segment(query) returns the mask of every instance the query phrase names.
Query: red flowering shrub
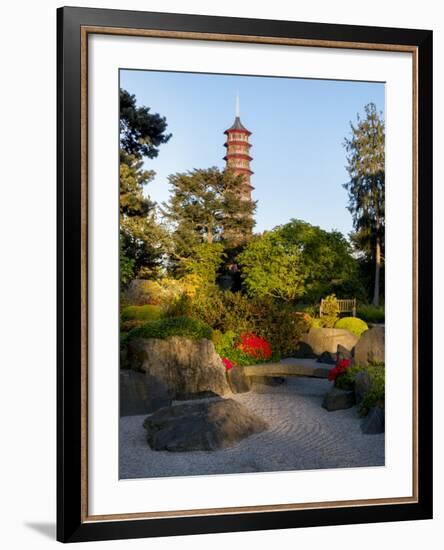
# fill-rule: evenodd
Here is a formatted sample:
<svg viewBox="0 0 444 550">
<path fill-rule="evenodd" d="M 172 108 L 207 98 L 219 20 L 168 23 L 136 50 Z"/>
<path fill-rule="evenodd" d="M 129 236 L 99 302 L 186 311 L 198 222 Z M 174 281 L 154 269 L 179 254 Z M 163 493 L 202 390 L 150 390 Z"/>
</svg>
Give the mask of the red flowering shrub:
<svg viewBox="0 0 444 550">
<path fill-rule="evenodd" d="M 352 360 L 348 359 L 344 359 L 340 361 L 339 361 L 334 368 L 329 371 L 328 376 L 328 380 L 331 381 L 335 381 L 337 377 L 345 372 L 350 365 Z"/>
<path fill-rule="evenodd" d="M 222 361 L 223 362 L 226 369 L 226 370 L 230 370 L 234 365 L 235 367 L 235 363 L 234 363 L 227 358 L 223 357 L 222 358 L 221 357 Z"/>
<path fill-rule="evenodd" d="M 257 360 L 265 360 L 269 359 L 272 355 L 272 350 L 271 346 L 268 341 L 252 333 L 245 333 L 240 336 L 240 342 L 236 346 L 236 348 L 251 357 Z"/>
</svg>

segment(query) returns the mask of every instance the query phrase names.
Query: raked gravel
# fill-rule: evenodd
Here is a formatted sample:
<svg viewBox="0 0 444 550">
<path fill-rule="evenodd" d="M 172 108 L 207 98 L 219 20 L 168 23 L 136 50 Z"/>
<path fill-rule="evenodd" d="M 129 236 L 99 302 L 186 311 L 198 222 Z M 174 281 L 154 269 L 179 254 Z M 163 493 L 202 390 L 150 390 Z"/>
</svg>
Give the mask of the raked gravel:
<svg viewBox="0 0 444 550">
<path fill-rule="evenodd" d="M 360 427 L 361 420 L 358 416 L 357 407 L 345 410 L 329 412 L 321 407 L 322 399 L 332 384 L 324 379 L 288 378 L 283 385 L 272 387 L 256 383 L 254 391 L 231 396 L 268 422 L 270 428 L 262 433 L 251 436 L 230 448 L 216 451 L 197 451 L 181 453 L 151 450 L 147 442 L 143 425 L 146 415 L 120 418 L 120 479 L 258 472 L 384 466 L 385 434 L 367 435 L 362 433 Z"/>
</svg>

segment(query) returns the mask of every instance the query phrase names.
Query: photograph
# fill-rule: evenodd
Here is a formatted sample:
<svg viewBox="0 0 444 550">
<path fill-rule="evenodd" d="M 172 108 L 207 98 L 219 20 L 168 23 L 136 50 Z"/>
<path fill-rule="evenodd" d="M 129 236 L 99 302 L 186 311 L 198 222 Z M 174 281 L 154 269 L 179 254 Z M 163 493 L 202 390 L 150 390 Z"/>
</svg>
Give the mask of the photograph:
<svg viewBox="0 0 444 550">
<path fill-rule="evenodd" d="M 126 479 L 385 467 L 385 82 L 146 70 L 122 67 L 119 71 L 118 155 L 114 160 L 119 177 L 119 325 L 120 341 L 119 388 L 119 479 Z"/>
</svg>

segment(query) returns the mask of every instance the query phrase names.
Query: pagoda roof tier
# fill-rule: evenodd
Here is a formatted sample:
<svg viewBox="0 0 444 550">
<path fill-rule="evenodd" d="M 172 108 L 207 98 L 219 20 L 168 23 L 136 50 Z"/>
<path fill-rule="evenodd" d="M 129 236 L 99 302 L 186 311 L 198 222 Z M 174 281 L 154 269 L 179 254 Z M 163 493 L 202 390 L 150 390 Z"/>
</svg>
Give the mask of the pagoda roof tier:
<svg viewBox="0 0 444 550">
<path fill-rule="evenodd" d="M 228 153 L 227 155 L 223 157 L 223 160 L 227 160 L 233 158 L 245 159 L 246 160 L 251 161 L 253 160 L 252 157 L 246 154 L 238 153 Z"/>
<path fill-rule="evenodd" d="M 240 116 L 236 116 L 235 120 L 232 126 L 223 133 L 227 134 L 231 132 L 243 132 L 247 134 L 247 135 L 251 135 L 251 132 L 244 127 L 240 120 Z"/>
<path fill-rule="evenodd" d="M 228 141 L 224 143 L 224 146 L 227 147 L 233 145 L 239 145 L 244 146 L 248 148 L 252 147 L 252 144 L 248 142 L 244 141 L 236 140 L 230 140 L 228 143 Z"/>
<path fill-rule="evenodd" d="M 229 170 L 233 172 L 243 173 L 251 175 L 255 173 L 252 170 L 243 168 L 233 167 L 229 167 Z"/>
</svg>

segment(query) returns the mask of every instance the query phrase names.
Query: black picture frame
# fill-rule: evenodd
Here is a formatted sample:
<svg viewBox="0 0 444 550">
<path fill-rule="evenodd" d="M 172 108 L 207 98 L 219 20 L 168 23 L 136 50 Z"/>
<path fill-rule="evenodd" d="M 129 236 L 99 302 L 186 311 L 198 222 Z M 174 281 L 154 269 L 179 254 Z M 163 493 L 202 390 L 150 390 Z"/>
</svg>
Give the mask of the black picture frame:
<svg viewBox="0 0 444 550">
<path fill-rule="evenodd" d="M 425 519 L 432 518 L 432 208 L 432 31 L 422 30 L 342 25 L 160 13 L 65 7 L 57 10 L 58 168 L 58 226 L 58 314 L 57 449 L 58 455 L 57 478 L 57 540 L 69 542 L 257 530 Z M 81 380 L 82 346 L 82 299 L 82 218 L 81 205 L 82 201 L 81 46 L 81 31 L 84 26 L 129 29 L 150 29 L 188 33 L 205 33 L 298 39 L 302 40 L 381 45 L 402 45 L 414 47 L 417 53 L 417 232 L 417 352 L 420 364 L 417 385 L 417 429 L 418 489 L 416 502 L 378 504 L 291 510 L 259 511 L 249 513 L 199 514 L 191 516 L 89 521 L 82 511 L 82 489 L 86 484 L 82 466 L 82 409 L 85 397 Z"/>
</svg>

